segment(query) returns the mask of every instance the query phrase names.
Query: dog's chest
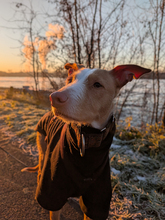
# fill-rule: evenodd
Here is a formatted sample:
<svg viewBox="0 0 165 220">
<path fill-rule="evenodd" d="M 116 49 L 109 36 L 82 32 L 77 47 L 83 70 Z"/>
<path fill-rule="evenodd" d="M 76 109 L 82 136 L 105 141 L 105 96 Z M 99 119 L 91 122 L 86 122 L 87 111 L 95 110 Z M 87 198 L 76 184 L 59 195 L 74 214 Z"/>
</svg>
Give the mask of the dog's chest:
<svg viewBox="0 0 165 220">
<path fill-rule="evenodd" d="M 67 125 L 57 118 L 54 118 L 49 125 L 47 135 L 48 145 L 50 145 L 51 150 L 55 150 L 53 148 L 60 147 L 61 156 L 63 157 L 64 152 L 68 152 L 66 153 L 72 155 L 70 156 L 81 160 L 82 161 L 89 157 L 91 158 L 98 157 L 102 156 L 103 157 L 108 154 L 109 154 L 109 150 L 115 131 L 116 127 L 115 126 L 115 122 L 113 116 L 112 116 L 109 121 L 105 129 L 101 130 L 101 131 L 97 129 L 91 127 L 85 126 L 78 127 L 77 125 L 73 124 L 71 124 Z M 84 148 L 85 154 L 82 156 L 85 158 L 81 158 L 82 155 L 80 155 L 82 148 Z M 83 136 L 84 140 L 82 140 Z M 82 144 L 83 142 L 84 141 L 84 144 Z"/>
</svg>

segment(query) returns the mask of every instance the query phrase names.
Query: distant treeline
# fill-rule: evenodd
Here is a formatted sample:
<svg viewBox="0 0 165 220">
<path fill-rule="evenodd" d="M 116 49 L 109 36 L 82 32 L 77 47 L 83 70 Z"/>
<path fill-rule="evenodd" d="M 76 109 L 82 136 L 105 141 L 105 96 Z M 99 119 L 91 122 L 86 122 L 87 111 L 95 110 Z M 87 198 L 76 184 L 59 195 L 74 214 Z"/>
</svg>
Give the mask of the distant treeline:
<svg viewBox="0 0 165 220">
<path fill-rule="evenodd" d="M 0 77 L 31 77 L 29 76 L 33 77 L 33 73 L 22 72 L 10 73 L 0 71 Z M 143 79 L 152 79 L 153 77 L 153 75 L 151 71 L 150 73 L 148 73 L 141 77 Z M 59 74 L 55 73 L 51 73 L 48 75 L 54 77 L 58 76 L 59 78 Z M 165 73 L 160 73 L 160 79 L 165 79 Z M 64 77 L 67 75 L 64 73 L 62 73 L 61 76 Z M 41 73 L 38 74 L 40 75 L 38 76 L 43 77 L 43 74 Z"/>
<path fill-rule="evenodd" d="M 31 73 L 20 72 L 12 73 L 4 72 L 0 71 L 0 77 L 24 77 L 33 76 L 33 74 Z"/>
<path fill-rule="evenodd" d="M 29 72 L 21 72 L 9 73 L 0 71 L 0 77 L 33 77 L 33 73 Z M 58 75 L 55 73 L 51 73 L 47 75 L 51 76 L 55 76 L 54 77 Z M 41 73 L 39 73 L 39 77 L 43 77 L 43 74 Z"/>
</svg>

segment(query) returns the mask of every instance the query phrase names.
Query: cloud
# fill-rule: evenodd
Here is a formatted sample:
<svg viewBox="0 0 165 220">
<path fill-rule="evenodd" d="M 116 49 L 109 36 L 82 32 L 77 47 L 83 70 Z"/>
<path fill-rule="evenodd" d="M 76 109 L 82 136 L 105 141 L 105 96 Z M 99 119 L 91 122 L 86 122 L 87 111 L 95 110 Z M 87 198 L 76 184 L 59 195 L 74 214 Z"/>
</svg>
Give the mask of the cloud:
<svg viewBox="0 0 165 220">
<path fill-rule="evenodd" d="M 54 38 L 63 39 L 65 30 L 64 27 L 58 24 L 53 25 L 53 24 L 50 23 L 48 26 L 49 30 L 46 32 L 46 36 L 49 40 L 51 37 Z"/>
<path fill-rule="evenodd" d="M 25 67 L 25 69 L 28 73 L 31 69 L 31 62 L 33 55 L 35 51 L 35 46 L 34 48 L 33 42 L 29 41 L 28 36 L 25 36 L 24 39 L 24 43 L 23 41 L 24 48 L 22 50 L 23 53 L 25 58 L 26 58 Z"/>
<path fill-rule="evenodd" d="M 50 40 L 49 41 L 45 39 L 44 40 L 40 40 L 39 43 L 38 49 L 39 59 L 42 64 L 42 69 L 46 69 L 46 57 L 48 53 L 52 50 L 55 50 L 56 49 L 56 45 L 55 45 L 54 41 Z"/>
<path fill-rule="evenodd" d="M 28 36 L 25 36 L 24 41 L 23 43 L 24 47 L 22 51 L 23 52 L 29 66 L 31 62 L 34 54 L 37 55 L 35 58 L 36 60 L 34 61 L 37 61 L 36 57 L 38 56 L 38 58 L 42 65 L 42 69 L 46 69 L 46 58 L 47 56 L 51 51 L 56 49 L 56 42 L 58 38 L 59 40 L 63 39 L 65 30 L 63 26 L 57 24 L 53 25 L 54 24 L 49 24 L 48 26 L 49 30 L 44 34 L 46 34 L 46 38 L 45 39 L 41 39 L 38 37 L 35 38 L 34 42 L 29 41 Z"/>
<path fill-rule="evenodd" d="M 33 42 L 32 42 L 28 40 L 28 36 L 25 36 L 24 41 L 23 43 L 24 47 L 22 51 L 24 54 L 25 58 L 30 60 L 32 57 L 35 50 L 34 45 L 33 47 Z"/>
</svg>

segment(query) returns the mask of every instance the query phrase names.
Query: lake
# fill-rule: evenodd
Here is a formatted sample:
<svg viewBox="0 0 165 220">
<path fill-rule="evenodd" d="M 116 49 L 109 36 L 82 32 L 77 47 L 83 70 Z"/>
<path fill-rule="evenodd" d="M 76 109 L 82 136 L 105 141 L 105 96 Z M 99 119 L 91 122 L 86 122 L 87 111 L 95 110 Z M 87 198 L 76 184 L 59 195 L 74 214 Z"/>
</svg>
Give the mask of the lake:
<svg viewBox="0 0 165 220">
<path fill-rule="evenodd" d="M 33 77 L 0 77 L 0 87 L 7 88 L 11 87 L 11 86 L 15 88 L 23 88 L 23 86 L 29 86 L 31 90 L 35 88 L 35 85 Z M 47 78 L 39 77 L 39 89 L 42 90 L 47 90 L 52 89 L 52 85 L 51 87 L 50 82 Z M 65 80 L 59 77 L 54 77 L 50 79 L 53 80 L 58 84 L 65 81 Z"/>
<path fill-rule="evenodd" d="M 152 114 L 152 110 L 154 101 L 153 94 L 152 85 L 153 87 L 153 81 L 150 79 L 142 79 L 136 81 L 134 80 L 130 83 L 129 83 L 122 89 L 120 94 L 116 99 L 115 111 L 118 112 L 125 98 L 132 86 L 133 86 L 135 82 L 136 84 L 133 90 L 129 96 L 124 106 L 124 110 L 122 112 L 120 120 L 125 120 L 126 117 L 131 116 L 132 116 L 132 124 L 138 126 L 142 126 L 142 123 L 150 123 Z M 8 88 L 12 86 L 15 88 L 21 88 L 24 86 L 28 86 L 32 89 L 35 88 L 34 79 L 31 77 L 0 77 L 0 87 Z M 164 111 L 163 106 L 165 102 L 165 79 L 161 79 L 160 82 L 160 95 L 159 116 Z M 39 77 L 39 89 L 43 90 L 47 90 L 52 89 L 52 87 L 48 79 L 46 78 Z M 58 77 L 51 78 L 51 80 L 53 80 L 58 84 L 64 84 L 65 79 L 62 79 Z M 156 82 L 155 80 L 155 84 L 156 86 Z"/>
</svg>

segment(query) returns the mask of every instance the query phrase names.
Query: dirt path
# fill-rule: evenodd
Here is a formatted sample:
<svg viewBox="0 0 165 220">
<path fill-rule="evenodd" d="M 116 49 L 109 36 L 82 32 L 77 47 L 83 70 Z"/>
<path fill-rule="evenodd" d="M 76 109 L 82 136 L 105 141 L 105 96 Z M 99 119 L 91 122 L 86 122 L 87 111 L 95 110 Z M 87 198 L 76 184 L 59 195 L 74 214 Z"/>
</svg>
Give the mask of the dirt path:
<svg viewBox="0 0 165 220">
<path fill-rule="evenodd" d="M 21 173 L 21 169 L 25 166 L 9 155 L 10 154 L 14 156 L 28 165 L 34 165 L 34 161 L 33 161 L 32 157 L 25 155 L 18 147 L 18 143 L 11 143 L 10 139 L 5 134 L 0 131 L 0 220 L 32 220 L 40 220 L 45 219 L 43 220 L 49 219 L 49 215 L 48 211 L 41 208 L 35 199 L 36 179 L 37 175 L 28 173 Z M 69 200 L 67 204 L 63 208 L 62 217 L 61 215 L 61 220 L 81 220 L 83 219 L 81 211 L 78 204 L 75 200 Z M 1 149 L 3 149 L 9 153 L 8 154 Z"/>
</svg>

